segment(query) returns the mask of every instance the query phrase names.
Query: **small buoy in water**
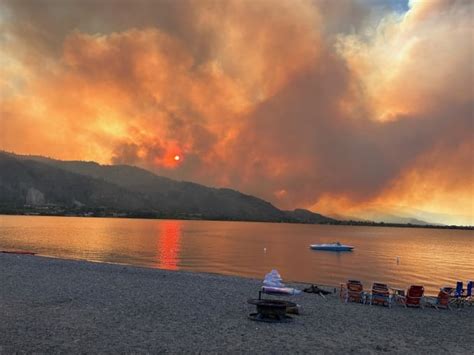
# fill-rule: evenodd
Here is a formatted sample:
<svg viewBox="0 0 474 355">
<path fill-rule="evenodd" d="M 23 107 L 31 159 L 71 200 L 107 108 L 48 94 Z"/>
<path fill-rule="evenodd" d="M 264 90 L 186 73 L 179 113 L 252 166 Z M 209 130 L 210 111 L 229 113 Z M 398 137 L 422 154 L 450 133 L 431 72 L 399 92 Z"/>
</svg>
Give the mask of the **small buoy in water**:
<svg viewBox="0 0 474 355">
<path fill-rule="evenodd" d="M 400 263 L 400 257 L 398 256 L 396 257 L 397 265 Z"/>
<path fill-rule="evenodd" d="M 263 249 L 264 251 L 265 254 L 267 249 L 266 248 Z"/>
</svg>

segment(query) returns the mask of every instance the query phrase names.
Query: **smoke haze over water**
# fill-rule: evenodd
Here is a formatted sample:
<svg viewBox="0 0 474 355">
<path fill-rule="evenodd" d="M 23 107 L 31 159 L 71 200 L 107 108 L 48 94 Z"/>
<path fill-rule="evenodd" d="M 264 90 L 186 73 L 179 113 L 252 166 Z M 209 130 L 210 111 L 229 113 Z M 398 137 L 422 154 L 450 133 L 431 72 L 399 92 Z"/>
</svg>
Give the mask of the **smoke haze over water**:
<svg viewBox="0 0 474 355">
<path fill-rule="evenodd" d="M 474 171 L 473 138 L 474 77 L 473 2 L 460 0 L 395 2 L 371 1 L 173 1 L 129 0 L 79 1 L 16 0 L 0 3 L 1 58 L 0 79 L 0 149 L 29 154 L 40 154 L 62 159 L 94 160 L 103 163 L 125 163 L 144 167 L 161 175 L 216 186 L 226 186 L 267 199 L 280 208 L 306 207 L 321 212 L 364 217 L 370 209 L 407 211 L 420 218 L 422 210 L 437 215 L 441 223 L 473 224 Z"/>
</svg>

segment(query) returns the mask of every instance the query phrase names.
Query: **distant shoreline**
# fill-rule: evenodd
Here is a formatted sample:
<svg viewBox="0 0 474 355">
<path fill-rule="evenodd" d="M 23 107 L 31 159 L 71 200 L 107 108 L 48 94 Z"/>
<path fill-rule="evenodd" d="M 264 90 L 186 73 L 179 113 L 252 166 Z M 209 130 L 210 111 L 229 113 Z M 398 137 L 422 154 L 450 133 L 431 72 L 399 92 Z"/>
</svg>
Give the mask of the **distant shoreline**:
<svg viewBox="0 0 474 355">
<path fill-rule="evenodd" d="M 163 220 L 167 219 L 180 220 L 214 221 L 249 222 L 277 223 L 300 224 L 328 225 L 337 226 L 355 226 L 378 227 L 403 228 L 422 228 L 452 230 L 474 230 L 474 226 L 440 225 L 430 225 L 406 224 L 379 222 L 344 220 L 332 222 L 312 223 L 284 220 L 277 221 L 273 220 L 261 220 L 235 219 L 223 217 L 209 218 L 200 218 L 192 215 L 180 214 L 159 214 L 152 212 L 142 211 L 136 212 L 124 211 L 102 210 L 72 211 L 68 210 L 60 211 L 48 211 L 33 209 L 19 209 L 15 210 L 5 209 L 0 209 L 0 215 L 35 216 L 77 217 L 117 218 L 140 219 L 148 219 Z"/>
</svg>

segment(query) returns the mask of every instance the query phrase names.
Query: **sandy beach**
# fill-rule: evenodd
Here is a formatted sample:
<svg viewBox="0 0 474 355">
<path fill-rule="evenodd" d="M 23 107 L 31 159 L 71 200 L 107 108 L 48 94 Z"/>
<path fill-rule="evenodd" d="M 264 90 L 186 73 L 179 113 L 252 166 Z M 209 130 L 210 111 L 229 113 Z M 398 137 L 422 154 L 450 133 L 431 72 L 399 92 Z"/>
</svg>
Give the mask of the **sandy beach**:
<svg viewBox="0 0 474 355">
<path fill-rule="evenodd" d="M 218 275 L 139 268 L 128 266 L 56 259 L 34 256 L 0 254 L 0 354 L 19 352 L 59 353 L 123 353 L 127 352 L 212 353 L 234 352 L 253 353 L 397 353 L 409 351 L 419 353 L 447 353 L 471 354 L 474 347 L 474 307 L 450 311 L 430 309 L 410 309 L 340 303 L 337 296 L 329 296 L 325 299 L 311 293 L 290 298 L 302 306 L 303 312 L 290 323 L 274 324 L 250 321 L 246 316 L 255 309 L 245 301 L 256 297 L 262 280 L 248 279 Z"/>
</svg>

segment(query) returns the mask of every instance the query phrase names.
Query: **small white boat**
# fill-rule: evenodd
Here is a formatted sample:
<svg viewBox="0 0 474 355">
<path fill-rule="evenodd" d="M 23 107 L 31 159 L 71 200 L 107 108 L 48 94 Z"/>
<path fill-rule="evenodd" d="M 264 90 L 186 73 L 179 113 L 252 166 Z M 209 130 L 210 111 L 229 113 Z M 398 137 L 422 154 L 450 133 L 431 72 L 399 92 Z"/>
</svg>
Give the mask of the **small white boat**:
<svg viewBox="0 0 474 355">
<path fill-rule="evenodd" d="M 351 250 L 355 248 L 353 246 L 345 245 L 338 242 L 334 242 L 336 243 L 320 244 L 314 244 L 310 245 L 310 248 L 316 250 L 336 251 L 353 251 Z"/>
</svg>

